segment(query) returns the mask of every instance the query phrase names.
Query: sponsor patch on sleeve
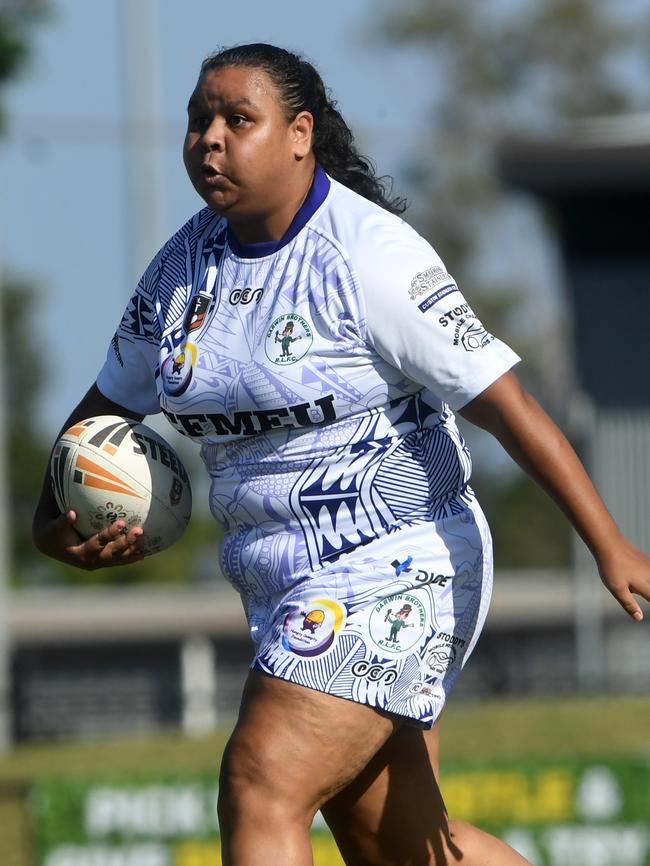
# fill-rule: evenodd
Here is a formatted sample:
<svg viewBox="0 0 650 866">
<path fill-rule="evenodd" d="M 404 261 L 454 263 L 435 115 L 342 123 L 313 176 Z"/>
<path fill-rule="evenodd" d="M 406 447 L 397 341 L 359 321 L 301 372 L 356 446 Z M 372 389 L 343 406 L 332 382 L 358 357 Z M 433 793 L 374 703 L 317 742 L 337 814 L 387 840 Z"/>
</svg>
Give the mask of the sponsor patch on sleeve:
<svg viewBox="0 0 650 866">
<path fill-rule="evenodd" d="M 436 265 L 422 272 L 417 273 L 411 281 L 409 289 L 409 296 L 411 300 L 416 300 L 424 295 L 429 295 L 442 287 L 450 287 L 451 291 L 457 290 L 453 279 L 442 266 Z"/>
<path fill-rule="evenodd" d="M 458 291 L 457 284 L 453 283 L 451 284 L 439 289 L 428 296 L 425 300 L 418 304 L 419 309 L 424 313 L 437 303 L 439 301 L 443 299 L 450 294 Z"/>
</svg>

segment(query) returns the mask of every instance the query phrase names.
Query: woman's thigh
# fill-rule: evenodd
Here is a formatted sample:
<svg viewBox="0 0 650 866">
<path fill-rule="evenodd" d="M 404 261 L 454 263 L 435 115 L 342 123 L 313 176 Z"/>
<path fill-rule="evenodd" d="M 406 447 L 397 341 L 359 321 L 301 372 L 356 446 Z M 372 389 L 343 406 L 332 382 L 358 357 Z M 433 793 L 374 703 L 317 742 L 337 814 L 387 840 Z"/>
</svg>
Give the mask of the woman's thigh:
<svg viewBox="0 0 650 866">
<path fill-rule="evenodd" d="M 220 807 L 226 819 L 257 811 L 261 800 L 267 815 L 293 814 L 309 819 L 323 803 L 355 779 L 400 724 L 390 716 L 365 705 L 339 698 L 251 670 L 244 692 L 239 718 L 224 754 L 220 785 Z"/>
<path fill-rule="evenodd" d="M 452 855 L 451 863 L 461 854 L 453 841 L 438 781 L 438 725 L 425 732 L 412 726 L 402 726 L 388 740 L 353 781 L 320 809 L 334 835 L 345 861 L 350 866 L 394 864 L 446 863 L 448 855 Z"/>
</svg>

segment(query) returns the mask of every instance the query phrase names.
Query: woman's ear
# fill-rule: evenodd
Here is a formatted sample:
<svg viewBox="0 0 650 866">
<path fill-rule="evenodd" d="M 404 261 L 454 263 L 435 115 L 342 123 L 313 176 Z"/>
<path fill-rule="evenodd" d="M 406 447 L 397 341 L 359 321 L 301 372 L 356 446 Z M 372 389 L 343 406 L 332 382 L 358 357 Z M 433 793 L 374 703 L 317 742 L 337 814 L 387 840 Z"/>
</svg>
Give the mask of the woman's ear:
<svg viewBox="0 0 650 866">
<path fill-rule="evenodd" d="M 313 127 L 314 123 L 312 114 L 306 110 L 298 113 L 291 123 L 290 128 L 290 133 L 296 160 L 301 160 L 307 156 L 312 150 Z"/>
</svg>

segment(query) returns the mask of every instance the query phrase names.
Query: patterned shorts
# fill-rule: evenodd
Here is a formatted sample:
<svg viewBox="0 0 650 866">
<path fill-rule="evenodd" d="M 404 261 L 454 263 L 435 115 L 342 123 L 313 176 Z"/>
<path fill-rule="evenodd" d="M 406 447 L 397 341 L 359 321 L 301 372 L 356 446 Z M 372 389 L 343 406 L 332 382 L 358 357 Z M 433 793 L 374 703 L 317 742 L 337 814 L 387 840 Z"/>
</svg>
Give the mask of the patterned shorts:
<svg viewBox="0 0 650 866">
<path fill-rule="evenodd" d="M 440 714 L 447 695 L 478 639 L 489 605 L 492 580 L 492 550 L 489 530 L 480 507 L 474 503 L 461 513 L 439 521 L 405 527 L 342 556 L 336 562 L 310 575 L 286 592 L 265 600 L 257 599 L 248 602 L 249 620 L 266 625 L 252 630 L 257 652 L 252 667 L 271 675 L 336 696 L 366 704 L 406 718 L 428 728 Z"/>
</svg>

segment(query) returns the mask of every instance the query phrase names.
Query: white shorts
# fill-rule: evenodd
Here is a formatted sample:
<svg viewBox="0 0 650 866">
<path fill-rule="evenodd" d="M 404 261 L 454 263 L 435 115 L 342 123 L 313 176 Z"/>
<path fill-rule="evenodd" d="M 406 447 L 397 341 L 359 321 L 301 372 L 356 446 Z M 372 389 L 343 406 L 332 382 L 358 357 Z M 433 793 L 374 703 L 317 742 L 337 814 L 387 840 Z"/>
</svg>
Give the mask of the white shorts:
<svg viewBox="0 0 650 866">
<path fill-rule="evenodd" d="M 289 591 L 264 599 L 250 599 L 247 612 L 256 649 L 253 669 L 326 693 L 375 707 L 428 728 L 436 720 L 456 679 L 478 639 L 489 605 L 492 581 L 492 544 L 487 522 L 477 502 L 460 513 L 443 520 L 408 526 L 339 557 L 336 562 L 300 580 Z"/>
</svg>

